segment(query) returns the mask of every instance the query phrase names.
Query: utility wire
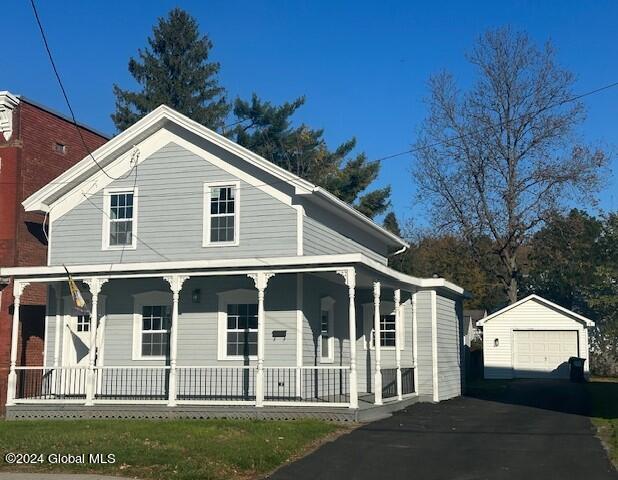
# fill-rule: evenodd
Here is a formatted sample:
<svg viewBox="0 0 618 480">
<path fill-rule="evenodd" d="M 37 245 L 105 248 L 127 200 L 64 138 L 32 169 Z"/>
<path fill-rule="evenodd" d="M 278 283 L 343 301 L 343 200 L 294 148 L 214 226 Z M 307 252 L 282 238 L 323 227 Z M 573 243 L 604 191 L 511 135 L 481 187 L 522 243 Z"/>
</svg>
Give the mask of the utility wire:
<svg viewBox="0 0 618 480">
<path fill-rule="evenodd" d="M 34 14 L 44 45 L 45 49 L 66 104 L 71 116 L 72 121 L 77 131 L 83 146 L 88 155 L 101 171 L 109 178 L 113 180 L 117 180 L 128 177 L 131 173 L 130 170 L 127 175 L 119 177 L 114 177 L 107 173 L 103 167 L 99 164 L 92 154 L 84 138 L 80 127 L 78 123 L 73 109 L 67 93 L 56 65 L 41 21 L 39 15 L 36 5 L 34 0 L 30 0 L 30 1 Z"/>
</svg>

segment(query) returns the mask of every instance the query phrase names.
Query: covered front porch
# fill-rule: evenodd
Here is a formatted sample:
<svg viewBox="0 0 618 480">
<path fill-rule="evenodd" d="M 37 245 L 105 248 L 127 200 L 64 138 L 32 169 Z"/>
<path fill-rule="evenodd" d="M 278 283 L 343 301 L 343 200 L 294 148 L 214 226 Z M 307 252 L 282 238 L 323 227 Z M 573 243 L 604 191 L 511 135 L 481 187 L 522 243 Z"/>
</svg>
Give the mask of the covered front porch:
<svg viewBox="0 0 618 480">
<path fill-rule="evenodd" d="M 186 265 L 116 265 L 100 271 L 94 266 L 69 268 L 89 305 L 89 314 L 74 313 L 66 286 L 67 276 L 54 267 L 22 269 L 14 274 L 15 306 L 7 410 L 8 418 L 34 418 L 38 416 L 108 417 L 179 416 L 259 416 L 270 418 L 320 415 L 353 419 L 378 413 L 359 414 L 381 406 L 384 413 L 398 403 L 402 408 L 416 398 L 415 366 L 416 350 L 414 288 L 386 266 L 357 263 L 296 264 L 261 260 L 263 267 L 246 266 Z M 43 282 L 49 285 L 44 366 L 21 366 L 16 363 L 20 297 L 29 284 Z"/>
</svg>

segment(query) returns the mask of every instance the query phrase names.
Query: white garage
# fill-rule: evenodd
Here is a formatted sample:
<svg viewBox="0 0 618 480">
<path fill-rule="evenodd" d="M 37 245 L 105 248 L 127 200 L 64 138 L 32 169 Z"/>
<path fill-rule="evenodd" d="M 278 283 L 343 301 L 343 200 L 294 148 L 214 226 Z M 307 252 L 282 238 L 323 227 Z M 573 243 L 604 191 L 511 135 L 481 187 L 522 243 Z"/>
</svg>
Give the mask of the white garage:
<svg viewBox="0 0 618 480">
<path fill-rule="evenodd" d="M 483 330 L 484 377 L 488 379 L 523 378 L 569 378 L 568 358 L 576 356 L 587 359 L 585 366 L 586 374 L 588 370 L 588 328 L 594 326 L 594 322 L 578 314 L 536 295 L 531 295 L 488 316 L 477 323 Z"/>
</svg>

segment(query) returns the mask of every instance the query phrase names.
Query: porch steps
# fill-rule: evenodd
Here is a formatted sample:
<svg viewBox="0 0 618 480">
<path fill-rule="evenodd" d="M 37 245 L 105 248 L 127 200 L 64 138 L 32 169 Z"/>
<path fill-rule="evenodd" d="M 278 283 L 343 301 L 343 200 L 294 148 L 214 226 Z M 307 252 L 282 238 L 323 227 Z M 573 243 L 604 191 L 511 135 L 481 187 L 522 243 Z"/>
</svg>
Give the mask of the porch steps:
<svg viewBox="0 0 618 480">
<path fill-rule="evenodd" d="M 294 420 L 306 418 L 312 418 L 340 422 L 369 422 L 388 417 L 394 412 L 418 402 L 418 396 L 414 395 L 399 401 L 391 401 L 379 406 L 369 402 L 369 397 L 359 397 L 359 408 L 355 410 L 340 407 L 314 406 L 266 406 L 259 408 L 252 406 L 230 405 L 178 405 L 174 407 L 168 407 L 164 404 L 104 404 L 89 406 L 74 404 L 48 403 L 36 403 L 20 404 L 6 407 L 6 420 L 62 419 L 66 420 L 81 419 L 204 419 L 216 418 L 280 420 Z"/>
</svg>

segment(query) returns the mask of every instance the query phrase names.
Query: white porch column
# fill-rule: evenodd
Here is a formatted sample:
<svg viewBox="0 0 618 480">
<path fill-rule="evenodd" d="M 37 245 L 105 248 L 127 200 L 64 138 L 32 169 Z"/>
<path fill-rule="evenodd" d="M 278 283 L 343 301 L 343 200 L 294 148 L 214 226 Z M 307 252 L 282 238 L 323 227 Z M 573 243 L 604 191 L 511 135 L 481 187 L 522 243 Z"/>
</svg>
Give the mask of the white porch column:
<svg viewBox="0 0 618 480">
<path fill-rule="evenodd" d="M 400 300 L 401 302 L 401 293 L 400 289 L 395 289 L 394 294 L 395 322 L 396 328 L 395 342 L 396 364 L 397 371 L 396 372 L 396 376 L 397 396 L 398 400 L 402 400 L 402 384 L 401 361 L 401 335 L 405 335 L 405 329 L 402 328 L 401 313 Z"/>
<path fill-rule="evenodd" d="M 358 408 L 358 388 L 357 371 L 356 348 L 356 323 L 355 300 L 355 268 L 350 268 L 336 272 L 342 275 L 348 288 L 349 300 L 348 318 L 349 328 L 350 350 L 350 371 L 349 384 L 350 401 L 349 408 Z"/>
<path fill-rule="evenodd" d="M 63 329 L 62 292 L 62 283 L 58 282 L 54 289 L 56 297 L 55 333 L 54 342 L 53 364 L 52 377 L 52 393 L 55 394 L 57 389 L 58 377 L 59 373 L 58 371 L 59 365 L 61 334 L 65 330 Z"/>
<path fill-rule="evenodd" d="M 380 317 L 380 299 L 381 287 L 379 282 L 374 282 L 373 286 L 374 302 L 374 328 L 375 360 L 374 395 L 375 399 L 374 403 L 377 405 L 382 405 L 382 384 L 381 361 L 381 340 Z"/>
<path fill-rule="evenodd" d="M 94 398 L 96 390 L 96 380 L 95 369 L 97 332 L 98 320 L 98 298 L 102 287 L 108 280 L 104 278 L 92 278 L 83 281 L 88 285 L 91 295 L 90 330 L 89 355 L 89 360 L 86 378 L 86 405 L 93 405 Z"/>
<path fill-rule="evenodd" d="M 23 292 L 28 283 L 24 282 L 14 281 L 13 289 L 14 303 L 14 309 L 12 323 L 11 338 L 10 371 L 8 376 L 7 393 L 7 398 L 6 405 L 9 406 L 14 405 L 14 401 L 16 393 L 17 380 L 16 375 L 16 370 L 17 352 L 19 332 L 20 303 L 20 299 Z"/>
<path fill-rule="evenodd" d="M 247 276 L 252 279 L 258 292 L 258 334 L 257 357 L 257 367 L 255 385 L 256 407 L 263 407 L 264 397 L 264 360 L 265 338 L 265 313 L 264 304 L 265 290 L 269 280 L 275 274 L 268 272 L 256 272 Z"/>
<path fill-rule="evenodd" d="M 295 391 L 297 399 L 302 399 L 302 377 L 303 355 L 303 339 L 304 317 L 304 300 L 303 296 L 304 284 L 304 280 L 303 273 L 296 273 L 297 278 L 296 279 L 297 310 L 296 341 L 296 363 L 295 386 Z"/>
<path fill-rule="evenodd" d="M 189 276 L 173 275 L 163 277 L 165 281 L 169 283 L 173 299 L 172 308 L 172 313 L 170 331 L 170 366 L 168 388 L 168 406 L 176 406 L 176 390 L 177 344 L 178 323 L 179 313 L 178 305 L 179 303 L 179 295 L 183 284 Z"/>
</svg>

